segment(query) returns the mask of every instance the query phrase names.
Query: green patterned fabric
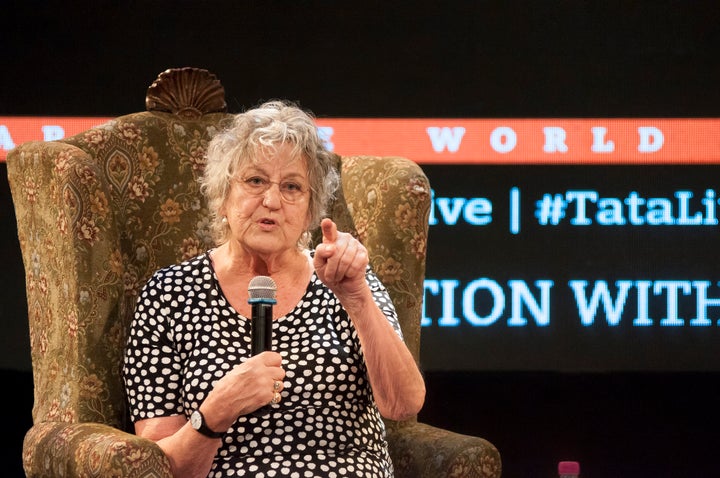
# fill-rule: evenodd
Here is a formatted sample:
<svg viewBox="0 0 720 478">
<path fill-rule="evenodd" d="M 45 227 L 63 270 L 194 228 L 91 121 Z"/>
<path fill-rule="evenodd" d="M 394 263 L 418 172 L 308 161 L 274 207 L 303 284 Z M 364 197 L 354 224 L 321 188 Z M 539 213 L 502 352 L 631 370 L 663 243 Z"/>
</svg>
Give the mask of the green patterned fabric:
<svg viewBox="0 0 720 478">
<path fill-rule="evenodd" d="M 196 180 L 203 169 L 207 142 L 231 115 L 213 112 L 192 120 L 163 112 L 143 112 L 120 117 L 70 138 L 53 142 L 28 142 L 8 153 L 7 164 L 25 270 L 34 383 L 33 426 L 24 437 L 23 462 L 27 477 L 171 477 L 168 460 L 156 444 L 131 434 L 120 372 L 124 345 L 138 290 L 156 269 L 192 257 L 212 246 L 206 208 Z M 418 165 L 402 157 L 337 157 L 343 188 L 330 213 L 341 229 L 355 234 L 368 248 L 374 268 L 395 302 L 408 346 L 418 360 L 430 197 L 429 181 Z M 397 477 L 500 477 L 500 454 L 489 441 L 431 427 L 412 420 L 388 423 L 388 436 Z"/>
</svg>

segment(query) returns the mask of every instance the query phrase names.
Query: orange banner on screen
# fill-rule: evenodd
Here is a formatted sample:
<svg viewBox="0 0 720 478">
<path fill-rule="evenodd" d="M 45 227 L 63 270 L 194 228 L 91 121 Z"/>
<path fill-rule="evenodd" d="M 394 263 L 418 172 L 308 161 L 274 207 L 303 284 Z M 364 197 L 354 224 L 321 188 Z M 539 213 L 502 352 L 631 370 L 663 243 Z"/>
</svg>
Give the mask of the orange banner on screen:
<svg viewBox="0 0 720 478">
<path fill-rule="evenodd" d="M 75 135 L 105 122 L 112 118 L 94 117 L 0 117 L 0 161 L 5 161 L 7 152 L 16 146 L 28 141 L 52 141 Z"/>
<path fill-rule="evenodd" d="M 649 119 L 350 119 L 318 120 L 320 127 L 330 128 L 327 136 L 337 152 L 345 155 L 364 154 L 405 156 L 424 164 L 560 164 L 709 163 L 720 162 L 720 119 Z"/>
<path fill-rule="evenodd" d="M 323 118 L 317 120 L 319 131 L 328 148 L 342 155 L 394 155 L 407 157 L 421 164 L 672 164 L 720 162 L 720 118 L 705 119 L 661 118 L 627 119 L 450 119 Z M 8 150 L 27 140 L 55 140 L 76 134 L 106 121 L 111 118 L 27 117 L 0 117 L 0 161 L 4 161 Z"/>
</svg>

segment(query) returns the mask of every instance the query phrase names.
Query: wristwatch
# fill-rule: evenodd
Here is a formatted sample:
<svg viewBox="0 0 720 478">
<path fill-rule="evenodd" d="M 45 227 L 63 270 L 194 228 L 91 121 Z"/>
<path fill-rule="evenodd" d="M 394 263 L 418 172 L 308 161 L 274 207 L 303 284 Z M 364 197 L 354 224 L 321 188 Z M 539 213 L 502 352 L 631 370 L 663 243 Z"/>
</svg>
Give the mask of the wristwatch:
<svg viewBox="0 0 720 478">
<path fill-rule="evenodd" d="M 222 438 L 226 432 L 216 432 L 211 429 L 206 425 L 204 416 L 199 410 L 195 410 L 191 415 L 190 420 L 192 428 L 196 430 L 200 433 L 207 437 L 212 438 Z"/>
</svg>

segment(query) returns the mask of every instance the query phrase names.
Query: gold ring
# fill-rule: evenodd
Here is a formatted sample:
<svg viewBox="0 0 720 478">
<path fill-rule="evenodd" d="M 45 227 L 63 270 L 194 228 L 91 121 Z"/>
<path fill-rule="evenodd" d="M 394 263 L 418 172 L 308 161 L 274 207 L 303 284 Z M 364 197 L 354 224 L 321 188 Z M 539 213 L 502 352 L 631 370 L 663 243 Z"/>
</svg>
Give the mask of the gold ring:
<svg viewBox="0 0 720 478">
<path fill-rule="evenodd" d="M 281 398 L 281 397 L 280 393 L 276 392 L 275 391 L 272 400 L 269 402 L 272 404 L 277 404 L 280 402 Z"/>
<path fill-rule="evenodd" d="M 275 382 L 274 380 L 273 390 L 274 392 L 278 392 L 280 389 L 282 384 L 281 383 L 281 382 L 276 380 Z"/>
</svg>

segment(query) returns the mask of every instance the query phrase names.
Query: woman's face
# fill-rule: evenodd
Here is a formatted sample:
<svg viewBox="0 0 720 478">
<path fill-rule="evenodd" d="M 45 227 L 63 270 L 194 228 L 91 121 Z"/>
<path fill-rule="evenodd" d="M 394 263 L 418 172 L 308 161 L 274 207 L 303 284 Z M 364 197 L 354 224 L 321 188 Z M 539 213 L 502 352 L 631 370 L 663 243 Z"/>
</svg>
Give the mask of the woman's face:
<svg viewBox="0 0 720 478">
<path fill-rule="evenodd" d="M 239 170 L 232 184 L 222 212 L 227 218 L 230 231 L 230 241 L 236 241 L 244 248 L 259 254 L 275 254 L 296 248 L 299 239 L 309 226 L 309 211 L 310 189 L 305 158 L 295 159 L 290 156 L 291 146 L 283 145 L 276 150 L 260 155 L 260 160 Z"/>
</svg>

